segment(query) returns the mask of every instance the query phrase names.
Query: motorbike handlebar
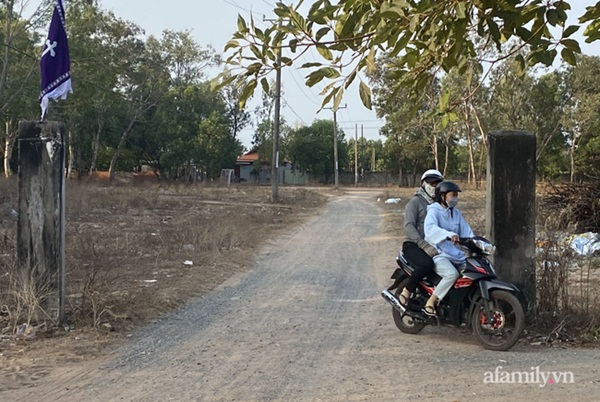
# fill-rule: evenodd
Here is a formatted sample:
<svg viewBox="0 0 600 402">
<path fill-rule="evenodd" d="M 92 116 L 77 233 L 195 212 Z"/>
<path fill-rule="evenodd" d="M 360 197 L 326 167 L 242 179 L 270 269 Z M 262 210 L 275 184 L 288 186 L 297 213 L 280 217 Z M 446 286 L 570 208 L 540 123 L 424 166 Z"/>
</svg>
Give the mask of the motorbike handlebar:
<svg viewBox="0 0 600 402">
<path fill-rule="evenodd" d="M 466 245 L 472 238 L 466 237 L 459 237 L 459 239 L 457 243 L 462 245 Z M 446 240 L 451 241 L 452 241 L 451 237 L 446 237 Z"/>
</svg>

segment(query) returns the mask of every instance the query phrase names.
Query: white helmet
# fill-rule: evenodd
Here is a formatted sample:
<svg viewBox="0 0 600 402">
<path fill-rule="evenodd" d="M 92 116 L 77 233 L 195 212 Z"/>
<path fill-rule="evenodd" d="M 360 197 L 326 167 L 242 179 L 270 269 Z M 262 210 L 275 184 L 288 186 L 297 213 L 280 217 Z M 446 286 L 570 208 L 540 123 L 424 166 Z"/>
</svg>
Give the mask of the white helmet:
<svg viewBox="0 0 600 402">
<path fill-rule="evenodd" d="M 421 183 L 423 183 L 423 181 L 429 182 L 433 182 L 437 181 L 439 182 L 444 180 L 443 176 L 438 170 L 434 169 L 430 169 L 426 171 L 422 175 L 421 179 Z"/>
</svg>

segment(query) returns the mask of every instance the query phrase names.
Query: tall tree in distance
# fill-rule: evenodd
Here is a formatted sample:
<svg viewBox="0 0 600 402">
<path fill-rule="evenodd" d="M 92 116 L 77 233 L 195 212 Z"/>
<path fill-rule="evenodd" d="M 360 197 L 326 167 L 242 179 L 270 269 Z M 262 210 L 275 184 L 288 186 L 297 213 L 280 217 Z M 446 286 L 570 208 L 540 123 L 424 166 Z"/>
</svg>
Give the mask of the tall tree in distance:
<svg viewBox="0 0 600 402">
<path fill-rule="evenodd" d="M 2 140 L 3 170 L 5 177 L 11 174 L 10 162 L 17 134 L 17 119 L 22 118 L 30 118 L 34 120 L 39 117 L 39 108 L 34 107 L 36 98 L 39 93 L 39 36 L 35 30 L 41 28 L 49 19 L 46 11 L 49 7 L 51 2 L 47 0 L 42 1 L 33 11 L 29 17 L 22 14 L 27 0 L 11 0 L 0 3 L 0 40 L 3 45 L 0 55 L 0 115 L 4 124 L 3 135 L 0 135 Z"/>
<path fill-rule="evenodd" d="M 246 127 L 251 124 L 251 115 L 247 109 L 247 105 L 240 105 L 240 98 L 241 95 L 239 85 L 233 83 L 223 87 L 223 93 L 227 109 L 227 114 L 230 120 L 233 137 L 237 139 L 240 132 Z"/>
<path fill-rule="evenodd" d="M 576 67 L 570 67 L 566 73 L 566 91 L 569 100 L 565 109 L 564 120 L 564 127 L 568 137 L 569 178 L 572 182 L 576 180 L 577 174 L 595 174 L 598 170 L 598 159 L 595 153 L 598 149 L 598 134 L 600 130 L 600 82 L 600 58 L 596 56 L 581 56 Z"/>
<path fill-rule="evenodd" d="M 315 120 L 310 126 L 306 126 L 290 131 L 286 138 L 287 155 L 293 162 L 296 168 L 316 179 L 324 178 L 325 182 L 329 182 L 334 173 L 334 152 L 332 139 L 333 129 L 333 121 L 329 120 Z M 338 160 L 339 166 L 348 166 L 349 161 L 347 147 L 343 130 L 337 128 L 338 154 Z"/>
</svg>

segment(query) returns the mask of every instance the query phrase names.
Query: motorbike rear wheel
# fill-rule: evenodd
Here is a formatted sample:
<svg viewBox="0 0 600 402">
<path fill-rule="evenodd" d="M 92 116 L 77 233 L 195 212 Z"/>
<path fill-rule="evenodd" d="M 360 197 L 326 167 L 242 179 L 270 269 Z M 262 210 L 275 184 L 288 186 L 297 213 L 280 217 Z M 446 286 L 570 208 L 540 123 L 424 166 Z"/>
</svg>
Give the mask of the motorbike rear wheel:
<svg viewBox="0 0 600 402">
<path fill-rule="evenodd" d="M 478 301 L 473 312 L 472 319 L 472 327 L 475 334 L 482 345 L 487 349 L 498 351 L 504 351 L 509 349 L 516 343 L 524 328 L 524 313 L 522 305 L 517 298 L 512 293 L 501 290 L 496 290 L 489 295 L 491 300 L 490 307 L 492 318 L 492 322 L 488 322 L 485 312 L 484 305 L 485 301 L 483 298 Z"/>
<path fill-rule="evenodd" d="M 426 324 L 418 321 L 406 315 L 402 316 L 400 312 L 393 308 L 392 311 L 395 324 L 399 330 L 405 333 L 412 334 L 417 334 L 422 331 Z M 395 296 L 398 298 L 401 293 L 406 286 L 408 282 L 408 278 L 405 278 L 399 285 L 395 292 Z"/>
</svg>

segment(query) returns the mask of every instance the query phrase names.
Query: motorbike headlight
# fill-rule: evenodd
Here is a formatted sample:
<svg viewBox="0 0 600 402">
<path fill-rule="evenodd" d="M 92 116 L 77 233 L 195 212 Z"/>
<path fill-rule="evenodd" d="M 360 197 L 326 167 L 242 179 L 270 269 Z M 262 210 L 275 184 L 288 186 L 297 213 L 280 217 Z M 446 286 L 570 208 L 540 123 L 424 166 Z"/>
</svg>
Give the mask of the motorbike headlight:
<svg viewBox="0 0 600 402">
<path fill-rule="evenodd" d="M 492 244 L 484 240 L 480 239 L 473 239 L 473 242 L 481 249 L 483 254 L 490 255 L 494 254 L 496 247 Z"/>
</svg>

